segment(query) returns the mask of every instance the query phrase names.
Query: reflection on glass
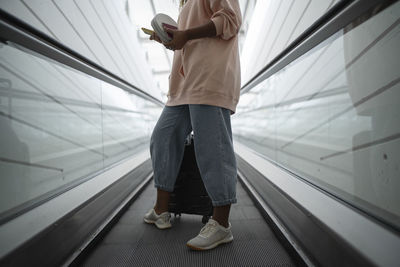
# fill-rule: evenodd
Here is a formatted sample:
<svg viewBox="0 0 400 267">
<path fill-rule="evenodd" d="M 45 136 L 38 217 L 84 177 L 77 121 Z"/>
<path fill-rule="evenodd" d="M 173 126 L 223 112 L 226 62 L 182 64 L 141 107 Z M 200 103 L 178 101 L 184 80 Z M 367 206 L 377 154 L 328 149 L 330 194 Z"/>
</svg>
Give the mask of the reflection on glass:
<svg viewBox="0 0 400 267">
<path fill-rule="evenodd" d="M 17 210 L 32 204 L 65 188 L 73 185 L 115 163 L 136 153 L 148 144 L 150 134 L 161 108 L 137 96 L 128 94 L 121 89 L 42 57 L 37 56 L 13 45 L 0 45 L 0 52 L 0 210 L 0 220 L 4 219 L 11 209 Z"/>
<path fill-rule="evenodd" d="M 332 9 L 339 1 L 335 0 L 288 0 L 286 1 L 257 1 L 254 9 L 242 52 L 241 60 L 243 73 L 242 78 L 243 82 L 246 83 L 277 56 L 314 23 L 319 18 Z M 246 27 L 245 23 L 242 27 Z"/>
<path fill-rule="evenodd" d="M 102 114 L 103 120 L 103 147 L 105 156 L 104 159 L 105 167 L 125 158 L 138 150 L 146 148 L 149 141 L 150 131 L 153 127 L 157 117 L 149 112 L 152 109 L 160 109 L 147 101 L 132 95 L 107 83 L 102 82 L 102 88 L 103 110 Z"/>
<path fill-rule="evenodd" d="M 236 139 L 304 178 L 375 216 L 380 218 L 396 227 L 400 227 L 400 132 L 400 63 L 398 49 L 400 45 L 400 3 L 398 2 L 388 7 L 378 6 L 272 77 L 266 80 L 241 98 L 237 113 L 233 118 L 233 127 Z"/>
</svg>

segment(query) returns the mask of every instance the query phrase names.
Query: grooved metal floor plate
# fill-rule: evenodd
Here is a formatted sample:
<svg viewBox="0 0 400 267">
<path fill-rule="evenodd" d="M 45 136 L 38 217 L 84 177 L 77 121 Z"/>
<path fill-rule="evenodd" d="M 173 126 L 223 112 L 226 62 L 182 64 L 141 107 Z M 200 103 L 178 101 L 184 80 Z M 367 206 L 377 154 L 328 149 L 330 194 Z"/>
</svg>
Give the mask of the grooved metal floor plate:
<svg viewBox="0 0 400 267">
<path fill-rule="evenodd" d="M 238 203 L 232 206 L 230 219 L 234 239 L 232 243 L 222 245 L 213 250 L 200 252 L 190 250 L 186 245 L 187 241 L 197 235 L 203 225 L 201 221 L 201 216 L 184 214 L 180 217 L 173 218 L 173 228 L 165 230 L 159 230 L 154 225 L 150 225 L 143 222 L 143 215 L 154 205 L 156 190 L 151 182 L 138 198 L 105 237 L 91 252 L 80 266 L 296 266 L 272 232 L 241 185 L 237 184 L 237 193 Z"/>
</svg>

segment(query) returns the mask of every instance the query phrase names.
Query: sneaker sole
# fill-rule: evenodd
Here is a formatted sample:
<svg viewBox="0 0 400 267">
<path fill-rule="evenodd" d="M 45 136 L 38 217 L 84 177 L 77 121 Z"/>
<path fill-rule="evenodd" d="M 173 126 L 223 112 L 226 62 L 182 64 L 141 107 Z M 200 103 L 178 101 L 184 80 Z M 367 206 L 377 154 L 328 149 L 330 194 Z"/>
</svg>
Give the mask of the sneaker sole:
<svg viewBox="0 0 400 267">
<path fill-rule="evenodd" d="M 159 229 L 167 229 L 172 227 L 172 225 L 170 224 L 165 226 L 161 226 L 156 224 L 156 221 L 151 220 L 144 218 L 144 221 L 149 224 L 153 224 Z"/>
<path fill-rule="evenodd" d="M 144 218 L 144 220 L 146 223 L 153 224 L 155 223 L 155 221 Z"/>
<path fill-rule="evenodd" d="M 215 243 L 207 247 L 197 247 L 190 244 L 186 244 L 190 249 L 200 251 L 209 250 L 214 248 L 221 244 L 228 243 L 232 242 L 233 241 L 233 237 L 232 235 L 228 238 L 226 238 Z"/>
</svg>

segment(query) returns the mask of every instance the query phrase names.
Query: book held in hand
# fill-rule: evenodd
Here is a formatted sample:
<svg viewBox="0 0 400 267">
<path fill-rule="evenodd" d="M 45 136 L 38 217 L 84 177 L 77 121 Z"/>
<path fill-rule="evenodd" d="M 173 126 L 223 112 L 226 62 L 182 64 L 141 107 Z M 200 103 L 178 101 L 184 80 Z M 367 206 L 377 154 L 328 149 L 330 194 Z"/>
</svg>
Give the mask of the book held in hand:
<svg viewBox="0 0 400 267">
<path fill-rule="evenodd" d="M 167 42 L 171 41 L 173 37 L 172 34 L 168 33 L 164 30 L 164 26 L 167 28 L 173 29 L 177 29 L 178 27 L 177 23 L 169 16 L 165 14 L 159 13 L 154 16 L 151 22 L 151 25 L 156 33 L 163 42 Z"/>
</svg>

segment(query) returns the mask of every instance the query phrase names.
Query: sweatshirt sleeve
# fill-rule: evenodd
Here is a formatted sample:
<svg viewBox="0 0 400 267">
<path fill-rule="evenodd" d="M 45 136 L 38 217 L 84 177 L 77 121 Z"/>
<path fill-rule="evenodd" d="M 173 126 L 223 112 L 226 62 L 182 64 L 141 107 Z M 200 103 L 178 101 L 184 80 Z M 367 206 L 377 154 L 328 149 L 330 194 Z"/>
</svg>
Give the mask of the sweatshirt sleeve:
<svg viewBox="0 0 400 267">
<path fill-rule="evenodd" d="M 211 18 L 216 28 L 217 37 L 218 36 L 225 40 L 228 40 L 235 36 L 239 31 L 242 21 L 241 13 L 239 4 L 237 0 L 208 0 L 210 8 L 213 13 Z"/>
</svg>

